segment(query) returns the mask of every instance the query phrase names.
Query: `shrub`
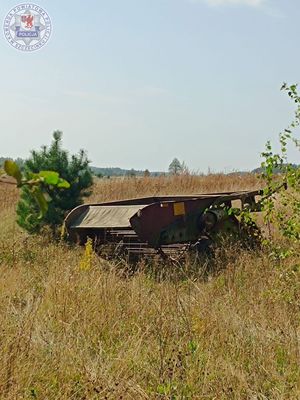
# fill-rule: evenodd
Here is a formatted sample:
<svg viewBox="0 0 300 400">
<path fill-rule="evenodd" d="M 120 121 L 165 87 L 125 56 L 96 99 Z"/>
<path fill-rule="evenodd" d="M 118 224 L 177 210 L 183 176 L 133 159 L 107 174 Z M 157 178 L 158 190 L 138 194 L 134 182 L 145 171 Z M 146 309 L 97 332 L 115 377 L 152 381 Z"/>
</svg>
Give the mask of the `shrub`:
<svg viewBox="0 0 300 400">
<path fill-rule="evenodd" d="M 62 148 L 62 132 L 56 130 L 53 134 L 53 140 L 50 147 L 43 146 L 40 151 L 31 151 L 31 157 L 25 162 L 24 173 L 27 178 L 44 170 L 57 172 L 61 178 L 69 182 L 70 186 L 68 189 L 60 188 L 54 185 L 45 185 L 42 190 L 48 195 L 51 200 L 48 205 L 47 211 L 41 218 L 39 208 L 37 203 L 32 196 L 28 186 L 23 186 L 21 190 L 21 198 L 17 206 L 18 224 L 29 232 L 34 233 L 39 232 L 42 227 L 46 225 L 51 227 L 53 233 L 57 233 L 57 229 L 62 223 L 67 211 L 83 203 L 83 197 L 87 196 L 91 193 L 87 190 L 93 183 L 91 171 L 89 167 L 89 161 L 85 153 L 82 149 L 78 155 L 69 156 L 68 152 Z"/>
<path fill-rule="evenodd" d="M 300 140 L 294 135 L 294 130 L 300 126 L 300 97 L 297 90 L 297 85 L 291 85 L 283 84 L 282 89 L 286 91 L 291 99 L 295 104 L 296 108 L 293 121 L 279 136 L 280 146 L 280 153 L 273 152 L 271 143 L 267 141 L 265 152 L 261 154 L 264 158 L 262 165 L 262 177 L 267 184 L 265 191 L 266 198 L 264 202 L 265 218 L 266 222 L 277 225 L 282 234 L 295 242 L 300 241 L 300 166 L 289 163 L 287 151 L 288 145 L 294 144 L 299 151 L 300 149 Z M 277 192 L 279 188 L 286 188 L 290 189 L 281 191 L 280 202 L 276 204 L 276 197 L 269 195 Z M 281 173 L 277 174 L 278 170 Z"/>
</svg>

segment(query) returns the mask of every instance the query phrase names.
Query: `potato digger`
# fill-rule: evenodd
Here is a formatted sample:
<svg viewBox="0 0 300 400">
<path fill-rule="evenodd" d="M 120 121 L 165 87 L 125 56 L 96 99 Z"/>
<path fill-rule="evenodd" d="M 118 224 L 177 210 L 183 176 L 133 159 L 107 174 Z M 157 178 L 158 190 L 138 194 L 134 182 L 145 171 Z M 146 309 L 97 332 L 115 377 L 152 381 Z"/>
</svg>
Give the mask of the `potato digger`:
<svg viewBox="0 0 300 400">
<path fill-rule="evenodd" d="M 160 256 L 164 258 L 173 258 L 190 250 L 196 251 L 200 253 L 206 251 L 213 245 L 218 245 L 223 238 L 230 238 L 234 240 L 241 240 L 245 243 L 256 241 L 260 231 L 254 223 L 247 224 L 232 211 L 239 202 L 238 209 L 250 212 L 258 212 L 261 208 L 262 189 L 254 191 L 243 191 L 175 196 L 162 196 L 148 197 L 94 204 L 85 204 L 77 207 L 68 214 L 65 220 L 66 231 L 70 240 L 76 243 L 85 244 L 88 238 L 92 239 L 99 254 L 109 247 L 111 256 L 125 255 L 130 260 L 135 260 L 143 256 Z"/>
</svg>

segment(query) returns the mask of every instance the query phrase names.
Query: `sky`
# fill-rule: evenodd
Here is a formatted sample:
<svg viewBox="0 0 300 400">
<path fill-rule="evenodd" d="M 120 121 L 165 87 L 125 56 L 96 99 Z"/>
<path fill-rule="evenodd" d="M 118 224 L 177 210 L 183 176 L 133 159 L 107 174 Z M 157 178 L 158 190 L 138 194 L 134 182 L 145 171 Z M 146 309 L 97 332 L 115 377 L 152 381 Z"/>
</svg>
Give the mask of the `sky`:
<svg viewBox="0 0 300 400">
<path fill-rule="evenodd" d="M 289 124 L 293 117 L 294 105 L 280 89 L 283 82 L 296 83 L 300 81 L 300 55 L 299 48 L 300 26 L 300 0 L 89 0 L 85 2 L 77 0 L 35 0 L 49 13 L 52 23 L 52 34 L 48 43 L 36 52 L 25 52 L 14 49 L 0 34 L 0 113 L 0 156 L 28 157 L 31 150 L 51 143 L 52 132 L 57 129 L 63 131 L 63 146 L 73 154 L 84 148 L 94 166 L 158 170 L 166 170 L 175 156 L 192 170 L 201 172 L 216 171 L 250 170 L 260 165 L 260 155 L 268 139 L 277 146 L 279 132 Z M 3 22 L 7 14 L 19 2 L 2 0 L 0 4 L 0 18 Z M 299 154 L 292 150 L 291 161 L 298 162 Z"/>
</svg>

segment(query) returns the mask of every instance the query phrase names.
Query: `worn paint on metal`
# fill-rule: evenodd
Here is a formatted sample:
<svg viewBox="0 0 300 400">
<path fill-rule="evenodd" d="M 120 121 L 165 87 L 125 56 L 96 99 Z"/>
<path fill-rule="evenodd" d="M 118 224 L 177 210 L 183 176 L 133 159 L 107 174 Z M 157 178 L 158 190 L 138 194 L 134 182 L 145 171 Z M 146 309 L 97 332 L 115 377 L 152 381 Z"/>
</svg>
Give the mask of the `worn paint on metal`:
<svg viewBox="0 0 300 400">
<path fill-rule="evenodd" d="M 174 203 L 173 208 L 174 212 L 174 216 L 186 215 L 185 214 L 185 203 L 183 202 L 179 202 L 181 203 Z"/>
<path fill-rule="evenodd" d="M 82 240 L 88 236 L 99 237 L 103 243 L 113 237 L 112 230 L 120 230 L 120 238 L 130 231 L 136 235 L 136 240 L 146 244 L 153 248 L 159 248 L 166 245 L 181 244 L 195 242 L 207 231 L 226 226 L 225 220 L 229 218 L 223 211 L 222 206 L 231 207 L 233 201 L 239 200 L 242 206 L 249 203 L 255 212 L 255 196 L 261 195 L 261 191 L 242 191 L 240 192 L 233 192 L 206 194 L 200 194 L 184 196 L 163 196 L 142 198 L 79 206 L 70 212 L 65 221 L 66 227 L 72 239 L 79 235 Z M 211 216 L 207 216 L 205 221 L 205 212 L 209 209 Z M 236 222 L 231 221 L 230 225 Z"/>
</svg>

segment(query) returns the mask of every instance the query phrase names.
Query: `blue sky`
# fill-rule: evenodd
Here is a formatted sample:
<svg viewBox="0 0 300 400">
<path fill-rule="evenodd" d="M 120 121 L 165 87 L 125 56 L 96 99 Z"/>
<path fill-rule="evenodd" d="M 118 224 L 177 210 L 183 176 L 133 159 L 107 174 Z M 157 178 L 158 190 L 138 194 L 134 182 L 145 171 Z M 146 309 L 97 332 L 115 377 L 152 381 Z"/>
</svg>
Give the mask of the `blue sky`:
<svg viewBox="0 0 300 400">
<path fill-rule="evenodd" d="M 254 168 L 260 164 L 260 153 L 268 139 L 277 144 L 278 132 L 289 123 L 293 114 L 293 106 L 280 89 L 282 82 L 297 83 L 300 79 L 300 57 L 299 48 L 300 26 L 300 0 L 112 0 L 106 1 L 52 0 L 34 2 L 47 10 L 53 22 L 53 32 L 49 43 L 39 51 L 28 53 L 15 50 L 6 41 L 3 34 L 0 39 L 1 62 L 0 66 L 1 114 L 0 122 L 1 156 L 26 157 L 30 151 L 50 142 L 53 130 L 58 129 L 64 131 L 64 146 L 74 153 L 81 148 L 86 149 L 93 165 L 156 170 L 166 170 L 174 156 L 184 161 L 191 169 L 206 172 L 208 168 L 217 171 Z M 9 10 L 19 2 L 2 0 L 0 6 L 0 19 L 4 19 Z M 295 161 L 298 154 L 292 153 L 292 157 Z"/>
</svg>

